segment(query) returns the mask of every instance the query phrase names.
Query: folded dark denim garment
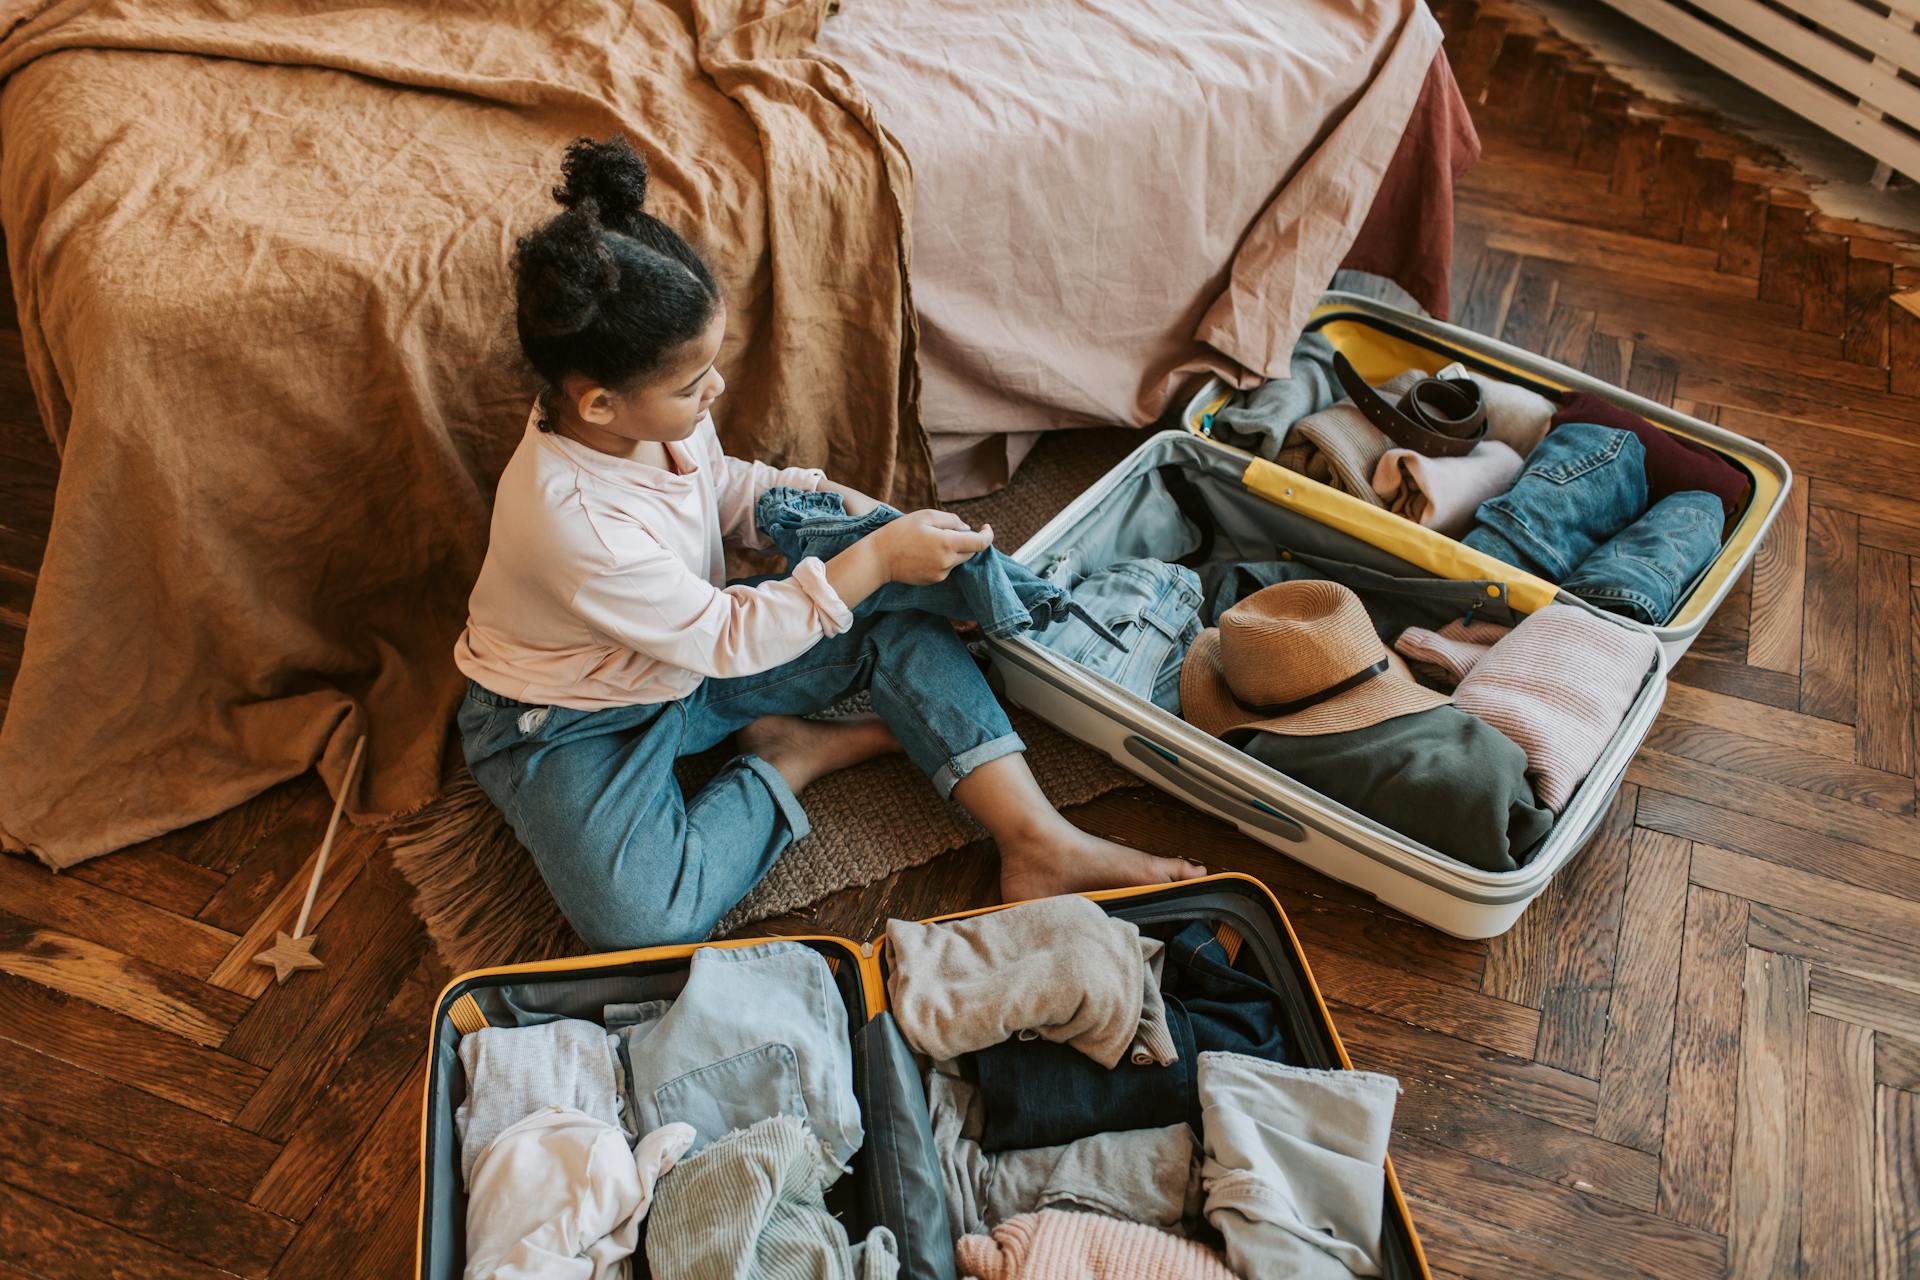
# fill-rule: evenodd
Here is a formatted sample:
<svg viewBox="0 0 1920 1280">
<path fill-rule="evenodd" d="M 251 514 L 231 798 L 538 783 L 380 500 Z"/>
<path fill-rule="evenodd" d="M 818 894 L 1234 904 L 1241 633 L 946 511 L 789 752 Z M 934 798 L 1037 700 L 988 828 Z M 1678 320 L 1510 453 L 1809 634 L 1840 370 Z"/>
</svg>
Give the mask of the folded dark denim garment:
<svg viewBox="0 0 1920 1280">
<path fill-rule="evenodd" d="M 1313 579 L 1335 580 L 1358 595 L 1382 640 L 1390 645 L 1410 625 L 1435 630 L 1453 621 L 1469 618 L 1512 626 L 1517 620 L 1508 603 L 1506 583 L 1493 580 L 1453 580 L 1425 577 L 1400 577 L 1367 567 L 1290 550 L 1286 559 L 1211 565 L 1201 575 L 1208 599 L 1203 614 L 1208 626 L 1219 626 L 1220 615 L 1250 594 L 1277 583 Z"/>
<path fill-rule="evenodd" d="M 1562 585 L 1565 590 L 1598 607 L 1654 626 L 1667 622 L 1683 592 L 1719 552 L 1725 515 L 1720 497 L 1706 491 L 1685 491 L 1662 498 L 1647 513 L 1592 553 Z"/>
<path fill-rule="evenodd" d="M 1075 605 L 1064 588 L 1044 580 L 997 549 L 990 548 L 955 568 L 943 582 L 927 585 L 887 583 L 852 610 L 855 615 L 916 610 L 956 620 L 976 622 L 987 637 L 1003 638 L 1076 615 L 1108 645 L 1124 651 L 1127 646 Z M 863 517 L 850 517 L 839 494 L 776 487 L 766 490 L 756 502 L 756 527 L 791 564 L 811 555 L 825 561 L 903 514 L 884 503 Z"/>
<path fill-rule="evenodd" d="M 1476 527 L 1462 539 L 1464 544 L 1554 583 L 1562 583 L 1592 551 L 1644 513 L 1648 504 L 1643 445 L 1630 433 L 1587 423 L 1570 423 L 1550 433 L 1532 453 L 1513 489 L 1481 504 L 1476 513 Z"/>
<path fill-rule="evenodd" d="M 1288 1061 L 1280 998 L 1264 981 L 1230 966 L 1212 924 L 1196 920 L 1168 940 L 1162 988 L 1168 1023 L 1180 1056 L 1169 1066 L 1140 1066 L 1125 1058 L 1110 1071 L 1069 1046 L 1042 1040 L 1010 1040 L 970 1056 L 985 1112 L 980 1144 L 985 1152 L 1056 1146 L 1108 1131 L 1161 1127 L 1183 1121 L 1200 1127 L 1196 1055 L 1205 1050 L 1228 1050 L 1276 1061 Z"/>
</svg>

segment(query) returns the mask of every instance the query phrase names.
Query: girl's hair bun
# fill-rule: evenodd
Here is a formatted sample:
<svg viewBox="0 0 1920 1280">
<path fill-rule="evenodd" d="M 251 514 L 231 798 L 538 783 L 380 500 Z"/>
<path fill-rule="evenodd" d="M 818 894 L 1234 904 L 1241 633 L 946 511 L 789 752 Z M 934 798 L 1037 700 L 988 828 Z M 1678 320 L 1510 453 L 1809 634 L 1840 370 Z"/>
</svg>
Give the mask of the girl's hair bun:
<svg viewBox="0 0 1920 1280">
<path fill-rule="evenodd" d="M 568 145 L 562 164 L 562 181 L 553 191 L 554 198 L 567 210 L 582 210 L 590 205 L 600 222 L 615 231 L 628 232 L 642 213 L 648 180 L 648 165 L 624 136 L 615 135 L 600 142 L 585 136 Z"/>
<path fill-rule="evenodd" d="M 577 333 L 593 322 L 603 298 L 619 291 L 621 268 L 605 239 L 595 201 L 589 196 L 519 240 L 519 311 L 522 324 L 553 336 Z"/>
</svg>

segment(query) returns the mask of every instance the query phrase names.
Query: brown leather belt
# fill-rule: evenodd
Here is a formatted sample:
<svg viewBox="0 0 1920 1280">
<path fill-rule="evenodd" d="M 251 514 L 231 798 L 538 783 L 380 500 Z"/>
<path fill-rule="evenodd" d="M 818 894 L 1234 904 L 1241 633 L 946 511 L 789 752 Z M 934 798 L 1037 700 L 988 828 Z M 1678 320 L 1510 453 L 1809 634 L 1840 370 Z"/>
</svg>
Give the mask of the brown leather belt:
<svg viewBox="0 0 1920 1280">
<path fill-rule="evenodd" d="M 1424 378 L 1407 391 L 1397 406 L 1390 403 L 1361 377 L 1344 354 L 1335 353 L 1333 367 L 1340 384 L 1364 417 L 1398 446 L 1427 456 L 1456 457 L 1469 453 L 1487 434 L 1487 415 L 1480 387 L 1468 378 Z"/>
</svg>

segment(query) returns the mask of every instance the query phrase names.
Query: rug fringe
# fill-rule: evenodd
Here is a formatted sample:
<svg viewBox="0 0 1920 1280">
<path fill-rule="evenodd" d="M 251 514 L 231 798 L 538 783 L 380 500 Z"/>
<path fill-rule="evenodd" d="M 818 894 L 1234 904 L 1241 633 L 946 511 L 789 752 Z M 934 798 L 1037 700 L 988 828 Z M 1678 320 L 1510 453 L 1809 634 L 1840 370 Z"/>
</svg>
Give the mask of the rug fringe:
<svg viewBox="0 0 1920 1280">
<path fill-rule="evenodd" d="M 430 804 L 388 825 L 385 839 L 397 868 L 412 888 L 415 908 L 442 960 L 456 973 L 487 965 L 554 958 L 587 950 L 556 910 L 534 863 L 490 799 L 468 775 L 461 774 Z"/>
</svg>

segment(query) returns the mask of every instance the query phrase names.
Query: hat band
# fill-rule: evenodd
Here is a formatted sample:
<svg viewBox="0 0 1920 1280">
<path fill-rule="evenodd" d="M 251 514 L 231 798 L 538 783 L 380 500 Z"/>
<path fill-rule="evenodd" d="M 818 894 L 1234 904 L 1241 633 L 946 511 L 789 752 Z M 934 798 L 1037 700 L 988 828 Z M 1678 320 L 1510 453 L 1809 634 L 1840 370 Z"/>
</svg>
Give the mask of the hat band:
<svg viewBox="0 0 1920 1280">
<path fill-rule="evenodd" d="M 1389 659 L 1384 657 L 1374 664 L 1337 683 L 1301 699 L 1279 704 L 1243 704 L 1249 709 L 1270 716 L 1288 716 L 1311 708 L 1356 688 L 1389 670 Z"/>
</svg>

